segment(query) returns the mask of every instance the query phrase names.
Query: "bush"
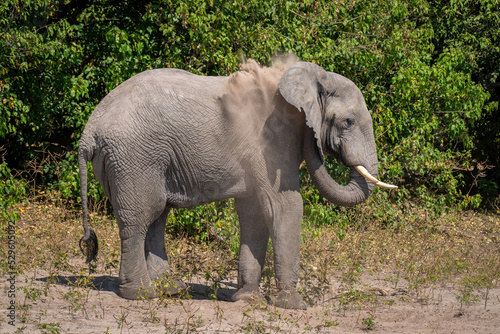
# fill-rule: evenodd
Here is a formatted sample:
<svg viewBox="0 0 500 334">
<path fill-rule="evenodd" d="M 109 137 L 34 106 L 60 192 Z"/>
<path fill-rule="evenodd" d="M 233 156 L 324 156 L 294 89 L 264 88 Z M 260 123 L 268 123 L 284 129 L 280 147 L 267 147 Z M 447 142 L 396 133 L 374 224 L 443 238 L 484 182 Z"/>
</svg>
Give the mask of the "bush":
<svg viewBox="0 0 500 334">
<path fill-rule="evenodd" d="M 60 161 L 49 164 L 40 182 L 74 201 L 79 197 L 75 152 L 84 124 L 97 103 L 112 89 L 135 74 L 150 68 L 177 67 L 202 75 L 225 75 L 236 70 L 244 56 L 269 65 L 273 56 L 292 53 L 352 79 L 361 89 L 373 116 L 379 157 L 381 178 L 402 186 L 387 199 L 398 204 L 404 198 L 415 198 L 437 211 L 447 205 L 473 207 L 496 199 L 499 179 L 492 176 L 495 170 L 478 168 L 498 163 L 496 152 L 500 143 L 498 128 L 498 79 L 500 50 L 498 46 L 499 10 L 495 0 L 469 1 L 337 1 L 333 2 L 248 0 L 228 2 L 192 0 L 118 2 L 109 0 L 80 2 L 62 2 L 54 0 L 7 0 L 0 7 L 0 124 L 0 137 L 7 150 L 5 161 L 11 167 L 23 172 L 27 163 L 47 152 L 63 157 Z M 305 192 L 306 212 L 313 214 L 313 206 L 324 205 L 310 188 Z M 103 195 L 93 182 L 90 195 L 97 202 Z M 330 167 L 337 177 L 342 174 L 340 167 Z M 471 185 L 471 170 L 479 180 Z M 190 220 L 182 210 L 177 218 Z"/>
<path fill-rule="evenodd" d="M 26 192 L 26 182 L 22 179 L 16 178 L 3 160 L 0 166 L 0 215 L 3 219 L 0 219 L 0 231 L 3 232 L 3 229 L 8 221 L 14 220 L 19 218 L 17 213 L 11 211 L 10 209 L 13 205 L 22 201 Z"/>
</svg>

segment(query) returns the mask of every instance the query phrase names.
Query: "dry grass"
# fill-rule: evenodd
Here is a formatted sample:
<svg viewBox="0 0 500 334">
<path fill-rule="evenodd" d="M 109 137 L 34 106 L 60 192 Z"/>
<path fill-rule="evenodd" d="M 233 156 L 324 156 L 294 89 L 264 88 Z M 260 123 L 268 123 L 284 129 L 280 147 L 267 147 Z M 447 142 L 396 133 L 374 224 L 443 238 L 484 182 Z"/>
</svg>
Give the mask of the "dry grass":
<svg viewBox="0 0 500 334">
<path fill-rule="evenodd" d="M 500 276 L 500 219 L 498 215 L 473 212 L 456 212 L 432 221 L 422 219 L 397 230 L 381 228 L 374 223 L 351 228 L 341 240 L 338 227 L 305 229 L 302 239 L 300 291 L 311 308 L 304 313 L 277 309 L 264 303 L 245 305 L 224 302 L 235 290 L 237 262 L 231 252 L 217 244 L 199 244 L 190 239 L 167 236 L 167 249 L 176 275 L 190 284 L 192 292 L 183 296 L 138 302 L 120 300 L 106 284 L 116 287 L 120 256 L 120 246 L 117 226 L 111 217 L 91 214 L 90 224 L 99 236 L 99 254 L 97 263 L 89 270 L 78 247 L 78 241 L 82 235 L 80 212 L 44 202 L 26 202 L 15 207 L 21 218 L 16 224 L 16 265 L 19 272 L 16 298 L 18 331 L 28 333 L 34 328 L 43 333 L 63 333 L 68 317 L 59 315 L 68 311 L 70 318 L 107 324 L 108 328 L 94 330 L 89 332 L 135 332 L 139 326 L 152 329 L 159 328 L 165 333 L 198 331 L 203 332 L 227 331 L 254 332 L 291 332 L 326 331 L 330 328 L 349 328 L 353 332 L 381 328 L 384 311 L 401 309 L 413 305 L 451 305 L 456 315 L 464 314 L 473 306 L 488 309 L 499 304 L 498 283 Z M 262 287 L 265 293 L 273 289 L 272 261 L 267 262 Z M 1 259 L 6 258 L 7 250 L 6 234 L 2 234 L 0 242 Z M 8 272 L 6 263 L 2 260 L 2 276 Z M 2 318 L 0 328 L 11 329 Z M 54 305 L 65 310 L 54 313 Z"/>
<path fill-rule="evenodd" d="M 500 278 L 500 262 L 498 258 L 500 251 L 500 217 L 496 215 L 481 214 L 474 212 L 462 212 L 446 215 L 433 222 L 429 222 L 423 226 L 414 226 L 404 232 L 378 228 L 373 226 L 348 232 L 343 240 L 339 242 L 336 229 L 326 229 L 315 238 L 311 239 L 305 238 L 302 255 L 302 262 L 308 264 L 302 269 L 308 272 L 307 277 L 316 276 L 324 280 L 332 275 L 346 287 L 355 286 L 361 274 L 379 274 L 387 273 L 387 280 L 393 282 L 395 290 L 405 280 L 409 298 L 423 300 L 427 289 L 434 289 L 438 286 L 454 286 L 460 289 L 462 285 L 474 281 L 474 288 L 480 290 L 495 286 Z"/>
</svg>

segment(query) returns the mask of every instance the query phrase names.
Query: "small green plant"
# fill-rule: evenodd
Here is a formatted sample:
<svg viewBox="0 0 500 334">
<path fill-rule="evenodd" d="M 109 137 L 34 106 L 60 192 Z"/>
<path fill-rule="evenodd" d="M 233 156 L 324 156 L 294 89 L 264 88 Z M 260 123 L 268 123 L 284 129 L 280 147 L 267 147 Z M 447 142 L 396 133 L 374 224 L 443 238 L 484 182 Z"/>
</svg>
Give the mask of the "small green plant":
<svg viewBox="0 0 500 334">
<path fill-rule="evenodd" d="M 343 285 L 348 286 L 346 287 L 351 287 L 353 286 L 360 281 L 360 276 L 363 270 L 363 267 L 361 263 L 355 260 L 354 261 L 350 259 L 349 259 L 347 264 L 346 262 L 346 270 L 342 273 L 340 278 Z"/>
<path fill-rule="evenodd" d="M 22 305 L 17 306 L 17 308 L 19 311 L 19 320 L 23 323 L 27 323 L 30 309 L 32 305 L 30 304 L 23 303 Z"/>
<path fill-rule="evenodd" d="M 19 214 L 11 209 L 13 205 L 22 201 L 26 193 L 27 183 L 22 179 L 18 178 L 13 175 L 11 170 L 3 160 L 5 152 L 2 152 L 3 147 L 0 147 L 0 155 L 1 153 L 0 162 L 0 215 L 3 219 L 0 219 L 0 236 L 4 231 L 3 227 L 10 221 L 14 221 L 19 219 Z"/>
<path fill-rule="evenodd" d="M 370 317 L 363 319 L 362 324 L 364 325 L 364 329 L 369 330 L 374 330 L 375 328 L 375 326 L 374 319 Z"/>
<path fill-rule="evenodd" d="M 76 278 L 74 282 L 68 282 L 69 291 L 62 294 L 64 299 L 69 302 L 69 310 L 76 313 L 77 311 L 82 310 L 85 317 L 88 317 L 86 307 L 86 305 L 89 299 L 90 291 L 94 286 L 93 283 L 94 276 L 89 276 L 81 275 Z"/>
<path fill-rule="evenodd" d="M 264 321 L 260 320 L 249 320 L 240 328 L 240 332 L 251 334 L 256 333 L 268 333 L 268 329 L 265 324 Z"/>
<path fill-rule="evenodd" d="M 47 284 L 44 288 L 39 288 L 35 286 L 31 285 L 32 286 L 22 286 L 17 289 L 24 292 L 25 299 L 25 303 L 28 300 L 32 302 L 35 302 L 39 297 L 43 296 L 47 297 L 48 293 L 48 288 Z"/>
<path fill-rule="evenodd" d="M 387 306 L 392 307 L 394 305 L 395 301 L 394 299 L 388 299 L 383 301 L 383 305 L 389 305 Z"/>
<path fill-rule="evenodd" d="M 464 306 L 469 306 L 474 303 L 480 301 L 479 294 L 477 293 L 479 289 L 483 284 L 482 280 L 485 277 L 471 276 L 466 276 L 460 280 L 457 291 L 456 298 L 460 303 L 460 310 Z"/>
<path fill-rule="evenodd" d="M 26 326 L 22 326 L 20 327 L 13 332 L 13 334 L 23 334 L 25 329 L 26 329 Z"/>
<path fill-rule="evenodd" d="M 73 268 L 69 262 L 69 260 L 67 250 L 59 248 L 55 248 L 56 253 L 51 262 L 52 268 L 52 270 L 57 272 L 62 271 L 69 271 L 73 269 Z"/>
<path fill-rule="evenodd" d="M 146 321 L 150 322 L 153 324 L 161 323 L 160 322 L 161 319 L 158 316 L 158 310 L 153 307 L 152 309 L 151 305 L 150 303 L 150 306 L 148 310 Z"/>
<path fill-rule="evenodd" d="M 324 326 L 327 327 L 334 327 L 339 325 L 339 322 L 337 321 L 332 321 L 325 319 L 323 321 Z"/>
<path fill-rule="evenodd" d="M 333 321 L 328 319 L 329 315 L 330 317 L 330 312 L 328 308 L 324 311 L 324 317 L 322 321 L 323 326 L 326 327 L 335 327 L 339 325 L 339 322 L 337 321 Z"/>
<path fill-rule="evenodd" d="M 127 319 L 127 317 L 129 313 L 126 308 L 122 307 L 120 307 L 120 316 L 114 316 L 115 319 L 117 323 L 118 328 L 120 329 L 124 328 L 129 325 L 129 323 Z"/>
<path fill-rule="evenodd" d="M 184 331 L 183 330 L 182 325 L 179 323 L 178 318 L 176 318 L 173 324 L 165 322 L 164 324 L 165 330 L 165 334 L 181 334 L 186 332 Z"/>
<path fill-rule="evenodd" d="M 299 293 L 303 296 L 304 300 L 309 306 L 313 306 L 323 298 L 327 293 L 331 291 L 331 274 L 329 264 L 329 258 L 325 256 L 324 261 L 320 262 L 318 267 L 311 268 L 304 266 L 301 269 L 302 271 L 300 275 L 300 284 L 298 288 Z"/>
<path fill-rule="evenodd" d="M 397 271 L 396 275 L 392 275 L 389 277 L 385 278 L 386 281 L 391 282 L 394 284 L 394 287 L 392 288 L 396 289 L 398 284 L 400 280 L 399 276 L 401 272 Z"/>
<path fill-rule="evenodd" d="M 58 322 L 56 323 L 43 323 L 39 325 L 39 329 L 41 329 L 42 334 L 60 334 L 61 332 L 60 323 Z"/>
<path fill-rule="evenodd" d="M 207 281 L 212 283 L 211 284 L 210 288 L 207 292 L 212 299 L 216 300 L 218 291 L 221 289 L 221 282 L 227 279 L 230 272 L 227 264 L 215 263 L 211 264 L 209 270 L 206 271 L 204 276 Z"/>
</svg>

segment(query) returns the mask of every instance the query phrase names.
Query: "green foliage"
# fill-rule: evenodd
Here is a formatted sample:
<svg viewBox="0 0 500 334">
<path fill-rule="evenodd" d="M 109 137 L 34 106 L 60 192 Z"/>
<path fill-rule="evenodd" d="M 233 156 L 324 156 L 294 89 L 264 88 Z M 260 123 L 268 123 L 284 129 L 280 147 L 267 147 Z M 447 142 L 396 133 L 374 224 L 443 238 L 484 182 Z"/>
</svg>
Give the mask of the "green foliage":
<svg viewBox="0 0 500 334">
<path fill-rule="evenodd" d="M 500 95 L 500 36 L 498 32 L 500 28 L 500 7 L 497 0 L 483 0 L 479 1 L 464 0 L 460 1 L 436 1 L 430 14 L 430 19 L 435 31 L 435 37 L 433 41 L 436 47 L 435 57 L 443 53 L 448 49 L 458 49 L 466 59 L 461 65 L 459 71 L 469 73 L 474 81 L 479 82 L 491 96 L 484 108 L 483 115 L 470 129 L 477 139 L 473 153 L 473 158 L 480 162 L 475 172 L 479 177 L 475 177 L 474 182 L 479 185 L 477 191 L 489 201 L 499 200 L 500 172 L 500 156 L 497 152 L 500 148 L 500 111 L 499 107 Z M 482 168 L 489 165 L 497 166 L 495 169 Z"/>
<path fill-rule="evenodd" d="M 374 121 L 379 125 L 374 132 L 386 134 L 378 138 L 378 145 L 393 154 L 380 157 L 385 166 L 390 166 L 386 171 L 389 179 L 404 178 L 405 186 L 413 188 L 412 193 L 418 196 L 428 193 L 427 188 L 435 195 L 446 194 L 446 205 L 452 205 L 456 201 L 461 199 L 460 187 L 464 185 L 459 171 L 469 169 L 474 140 L 474 136 L 470 129 L 482 117 L 482 109 L 489 96 L 478 84 L 474 84 L 469 76 L 455 70 L 466 60 L 460 50 L 453 49 L 446 52 L 434 64 L 413 60 L 393 78 L 390 89 L 379 98 L 378 110 L 374 114 Z"/>
<path fill-rule="evenodd" d="M 352 225 L 353 215 L 354 209 L 336 206 L 330 203 L 323 198 L 315 186 L 305 166 L 300 169 L 300 178 L 302 182 L 302 197 L 304 205 L 304 228 L 313 230 L 318 227 L 325 226 L 338 226 L 339 228 L 337 235 L 340 241 L 344 238 L 348 227 Z M 325 157 L 325 167 L 331 176 L 336 180 L 342 184 L 347 184 L 349 180 L 349 168 L 339 164 L 331 157 Z"/>
<path fill-rule="evenodd" d="M 79 202 L 81 201 L 80 194 L 80 188 L 78 162 L 77 155 L 72 152 L 65 154 L 63 159 L 50 160 L 42 164 L 42 167 L 49 172 L 44 182 L 50 190 L 57 191 L 62 198 L 68 200 L 75 200 Z M 93 174 L 92 164 L 88 163 L 87 176 L 88 181 L 87 188 L 87 195 L 96 206 L 99 203 L 105 201 L 105 195 L 101 187 Z"/>
<path fill-rule="evenodd" d="M 167 223 L 167 230 L 169 234 L 191 236 L 198 242 L 202 242 L 215 241 L 224 243 L 227 246 L 236 254 L 238 250 L 238 240 L 237 216 L 234 209 L 234 200 L 229 200 L 226 202 L 215 202 L 210 204 L 189 209 L 175 209 L 169 216 Z"/>
<path fill-rule="evenodd" d="M 61 333 L 60 323 L 59 322 L 57 323 L 43 323 L 39 325 L 39 328 L 43 334 L 57 334 Z"/>
<path fill-rule="evenodd" d="M 18 214 L 9 210 L 13 205 L 22 201 L 26 192 L 26 182 L 22 179 L 16 178 L 3 160 L 0 164 L 0 216 L 2 217 L 0 220 L 0 228 L 3 228 L 9 221 L 13 221 L 18 218 Z"/>
<path fill-rule="evenodd" d="M 44 173 L 35 173 L 37 183 L 59 192 L 63 197 L 77 201 L 79 196 L 78 175 L 75 152 L 85 122 L 99 101 L 112 89 L 135 74 L 150 68 L 173 67 L 204 75 L 225 75 L 236 70 L 244 57 L 252 58 L 263 64 L 269 64 L 273 56 L 292 53 L 352 79 L 362 90 L 373 117 L 382 180 L 399 184 L 400 190 L 385 195 L 384 201 L 399 205 L 410 198 L 418 200 L 434 211 L 442 211 L 444 206 L 475 207 L 495 200 L 498 196 L 500 172 L 477 167 L 481 164 L 499 165 L 497 150 L 500 145 L 500 126 L 498 114 L 500 59 L 499 26 L 500 11 L 496 0 L 464 1 L 426 0 L 396 1 L 265 1 L 261 0 L 233 1 L 170 0 L 112 1 L 6 0 L 0 6 L 0 139 L 8 152 L 4 161 L 27 177 L 26 166 L 29 161 L 43 161 L 47 152 L 61 158 L 42 164 Z M 342 226 L 350 224 L 350 212 L 325 204 L 307 177 L 307 173 L 301 172 L 306 215 L 313 225 L 336 221 Z M 226 218 L 225 205 L 213 204 L 193 211 L 177 210 L 171 221 L 206 240 L 205 219 L 214 226 L 219 223 L 219 215 L 232 221 L 234 213 Z M 6 166 L 2 165 L 1 191 L 12 193 L 15 188 L 24 189 Z M 327 159 L 327 167 L 333 175 L 345 181 L 346 169 Z M 96 202 L 102 201 L 104 195 L 94 179 L 89 186 L 89 196 Z M 2 210 L 13 202 L 1 199 Z M 19 192 L 10 197 L 19 199 L 23 193 Z"/>
<path fill-rule="evenodd" d="M 374 330 L 375 328 L 375 324 L 373 320 L 373 318 L 369 317 L 364 319 L 363 318 L 362 324 L 365 326 L 366 330 Z"/>
</svg>

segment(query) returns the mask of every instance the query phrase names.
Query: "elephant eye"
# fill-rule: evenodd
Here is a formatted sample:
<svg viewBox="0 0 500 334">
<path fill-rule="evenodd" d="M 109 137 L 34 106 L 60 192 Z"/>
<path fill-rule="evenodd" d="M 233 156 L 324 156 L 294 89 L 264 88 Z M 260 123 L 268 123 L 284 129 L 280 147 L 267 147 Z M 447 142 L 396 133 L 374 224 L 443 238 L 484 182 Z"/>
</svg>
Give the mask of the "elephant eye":
<svg viewBox="0 0 500 334">
<path fill-rule="evenodd" d="M 344 120 L 344 127 L 347 129 L 351 128 L 354 124 L 355 123 L 355 119 L 353 118 L 348 118 Z"/>
</svg>

